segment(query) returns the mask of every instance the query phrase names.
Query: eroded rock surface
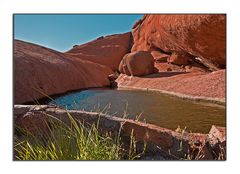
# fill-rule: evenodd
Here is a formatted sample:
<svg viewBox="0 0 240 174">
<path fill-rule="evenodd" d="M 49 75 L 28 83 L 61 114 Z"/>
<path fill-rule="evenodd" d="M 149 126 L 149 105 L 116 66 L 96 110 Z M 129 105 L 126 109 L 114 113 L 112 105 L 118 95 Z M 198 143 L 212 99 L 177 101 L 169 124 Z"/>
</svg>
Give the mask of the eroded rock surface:
<svg viewBox="0 0 240 174">
<path fill-rule="evenodd" d="M 169 62 L 167 63 L 171 63 L 177 65 L 189 65 L 192 60 L 191 58 L 193 58 L 189 55 L 180 53 L 173 53 L 172 55 L 168 57 L 167 61 Z"/>
<path fill-rule="evenodd" d="M 167 61 L 170 56 L 170 55 L 162 53 L 158 51 L 154 50 L 155 51 L 151 51 L 152 56 L 153 56 L 155 61 L 158 62 L 167 62 Z"/>
<path fill-rule="evenodd" d="M 127 33 L 112 35 L 104 37 L 101 37 L 95 40 L 82 45 L 77 45 L 65 53 L 65 55 L 70 55 L 78 58 L 82 60 L 86 60 L 94 62 L 103 65 L 107 66 L 113 70 L 115 72 L 118 68 L 119 64 L 123 57 L 126 53 L 130 52 L 132 44 L 131 41 L 132 37 L 130 32 Z"/>
<path fill-rule="evenodd" d="M 143 149 L 143 144 L 144 142 L 147 146 L 145 153 L 141 158 L 146 159 L 162 160 L 169 159 L 190 159 L 208 160 L 219 159 L 215 154 L 218 150 L 217 144 L 222 143 L 222 148 L 226 149 L 225 128 L 213 126 L 209 134 L 191 133 L 179 131 L 179 132 L 149 124 L 127 119 L 120 118 L 103 114 L 99 115 L 99 113 L 88 112 L 76 110 L 68 110 L 68 111 L 53 106 L 41 105 L 14 105 L 14 122 L 16 125 L 29 131 L 35 135 L 40 133 L 47 133 L 49 126 L 45 126 L 49 120 L 48 116 L 54 117 L 59 119 L 65 123 L 70 125 L 70 121 L 68 115 L 69 113 L 74 118 L 85 123 L 92 124 L 99 124 L 99 129 L 103 131 L 118 132 L 121 126 L 121 134 L 124 145 L 129 146 L 130 137 L 134 137 L 137 143 L 137 150 L 142 151 Z M 213 134 L 220 139 L 216 138 L 214 142 L 209 139 Z M 215 134 L 220 129 L 221 134 L 220 136 Z M 38 131 L 42 129 L 42 132 Z"/>
<path fill-rule="evenodd" d="M 165 54 L 178 53 L 186 53 L 195 57 L 200 57 L 203 64 L 212 70 L 216 70 L 220 68 L 225 68 L 226 64 L 226 15 L 214 15 L 209 15 L 144 15 L 143 19 L 139 20 L 133 27 L 132 31 L 134 40 L 134 44 L 131 51 L 138 51 L 142 50 L 149 51 L 157 51 L 161 52 Z"/>
<path fill-rule="evenodd" d="M 225 89 L 226 45 L 226 15 L 144 15 L 143 18 L 136 22 L 132 29 L 134 43 L 131 52 L 142 51 L 150 51 L 154 59 L 154 66 L 159 72 L 139 78 L 137 77 L 129 77 L 122 74 L 130 74 L 130 72 L 123 72 L 116 81 L 117 81 L 119 87 L 125 87 L 141 89 L 150 89 L 162 91 L 178 95 L 186 95 L 191 97 L 189 98 L 206 97 L 223 101 L 225 98 Z"/>
<path fill-rule="evenodd" d="M 141 76 L 151 74 L 154 72 L 154 59 L 150 52 L 146 51 L 138 51 L 136 52 L 132 52 L 124 56 L 119 66 L 119 69 L 120 73 L 123 73 L 127 75 L 136 76 Z"/>
<path fill-rule="evenodd" d="M 142 77 L 130 77 L 122 74 L 117 78 L 118 87 L 144 89 L 164 91 L 174 94 L 189 95 L 193 100 L 195 96 L 196 97 L 203 97 L 216 99 L 225 100 L 225 93 L 226 93 L 225 89 L 226 83 L 225 79 L 226 71 L 224 70 L 215 71 L 210 73 L 202 72 L 175 72 L 171 71 L 167 72 L 161 72 Z"/>
<path fill-rule="evenodd" d="M 40 98 L 56 94 L 64 93 L 68 91 L 81 89 L 83 88 L 96 87 L 109 86 L 108 75 L 113 73 L 111 69 L 105 66 L 73 57 L 69 57 L 59 52 L 37 45 L 17 40 L 14 40 L 14 53 L 13 57 L 14 65 L 14 103 L 19 104 L 36 100 Z"/>
</svg>

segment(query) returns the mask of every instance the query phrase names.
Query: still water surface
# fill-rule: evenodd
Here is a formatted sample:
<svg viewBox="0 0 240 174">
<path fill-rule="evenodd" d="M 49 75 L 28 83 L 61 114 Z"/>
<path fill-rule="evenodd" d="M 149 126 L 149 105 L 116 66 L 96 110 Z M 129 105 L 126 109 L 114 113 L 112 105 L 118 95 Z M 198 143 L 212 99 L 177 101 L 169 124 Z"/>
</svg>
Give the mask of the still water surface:
<svg viewBox="0 0 240 174">
<path fill-rule="evenodd" d="M 149 123 L 152 123 L 159 126 L 172 129 L 176 129 L 179 125 L 182 129 L 186 126 L 188 131 L 206 133 L 208 133 L 212 125 L 225 126 L 225 107 L 211 104 L 205 104 L 197 102 L 193 102 L 189 100 L 185 100 L 180 98 L 167 95 L 156 92 L 151 92 L 136 90 L 122 90 L 100 89 L 91 89 L 72 93 L 56 98 L 54 102 L 50 102 L 58 105 L 67 109 L 79 109 L 87 111 L 100 111 L 104 110 L 104 113 L 110 114 L 116 116 L 123 117 L 123 115 L 127 113 L 127 118 L 136 118 L 136 116 L 141 115 L 139 120 L 144 120 Z"/>
</svg>

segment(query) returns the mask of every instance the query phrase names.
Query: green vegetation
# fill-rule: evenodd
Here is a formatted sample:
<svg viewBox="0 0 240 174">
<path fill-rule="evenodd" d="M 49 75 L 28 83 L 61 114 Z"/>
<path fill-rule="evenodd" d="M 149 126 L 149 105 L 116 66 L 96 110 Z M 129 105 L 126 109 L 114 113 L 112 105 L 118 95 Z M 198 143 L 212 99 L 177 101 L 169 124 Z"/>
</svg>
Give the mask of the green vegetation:
<svg viewBox="0 0 240 174">
<path fill-rule="evenodd" d="M 46 115 L 46 119 L 39 119 L 37 125 L 30 125 L 30 130 L 28 131 L 17 127 L 15 133 L 16 138 L 14 141 L 14 158 L 18 160 L 125 160 L 144 159 L 147 145 L 144 144 L 142 152 L 137 151 L 137 143 L 134 138 L 134 134 L 133 129 L 131 135 L 127 141 L 123 141 L 120 136 L 121 132 L 121 125 L 118 131 L 112 132 L 103 131 L 99 126 L 100 116 L 103 112 L 103 111 L 99 113 L 99 118 L 96 124 L 90 124 L 74 119 L 67 111 L 68 118 L 64 122 L 51 115 Z M 187 153 L 184 150 L 183 143 L 181 140 L 177 152 L 183 157 L 172 155 L 169 150 L 169 159 L 182 160 L 204 160 L 205 155 L 204 146 L 195 146 L 194 142 L 190 143 L 190 148 Z M 213 152 L 216 160 L 225 160 L 226 158 L 225 148 L 221 147 L 220 148 L 219 152 Z M 182 134 L 182 139 L 186 129 L 186 127 L 182 130 L 179 126 L 175 131 Z M 138 120 L 141 116 L 141 114 L 135 118 Z M 126 117 L 127 113 L 124 113 L 122 117 Z M 168 153 L 163 151 L 163 154 Z"/>
<path fill-rule="evenodd" d="M 14 144 L 14 148 L 15 158 L 19 160 L 120 160 L 125 159 L 130 160 L 138 158 L 140 156 L 136 152 L 136 148 L 135 141 L 131 138 L 130 148 L 127 150 L 124 149 L 121 142 L 120 133 L 121 130 L 115 135 L 109 132 L 100 132 L 97 125 L 91 125 L 77 121 L 68 113 L 71 125 L 68 125 L 59 120 L 55 118 L 49 119 L 47 124 L 48 128 L 47 133 L 39 135 L 34 135 L 22 129 L 18 129 L 18 132 L 21 131 L 21 137 L 15 140 Z"/>
</svg>

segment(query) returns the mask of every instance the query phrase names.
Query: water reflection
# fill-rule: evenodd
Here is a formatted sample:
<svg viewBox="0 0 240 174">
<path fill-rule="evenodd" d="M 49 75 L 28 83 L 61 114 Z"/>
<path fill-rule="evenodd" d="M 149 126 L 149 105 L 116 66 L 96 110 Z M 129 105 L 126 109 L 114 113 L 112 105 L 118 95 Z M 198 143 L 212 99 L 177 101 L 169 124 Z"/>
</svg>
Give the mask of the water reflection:
<svg viewBox="0 0 240 174">
<path fill-rule="evenodd" d="M 79 109 L 87 111 L 103 111 L 108 114 L 123 117 L 123 115 L 127 113 L 127 118 L 136 118 L 136 116 L 141 115 L 140 120 L 145 120 L 149 123 L 152 123 L 164 127 L 172 129 L 176 129 L 178 125 L 182 128 L 187 127 L 188 131 L 207 133 L 213 124 L 220 126 L 225 126 L 225 107 L 221 106 L 203 104 L 190 101 L 171 96 L 166 95 L 156 92 L 150 92 L 134 90 L 120 90 L 98 89 L 92 89 L 83 91 L 71 93 L 54 99 L 57 104 L 68 109 Z"/>
</svg>

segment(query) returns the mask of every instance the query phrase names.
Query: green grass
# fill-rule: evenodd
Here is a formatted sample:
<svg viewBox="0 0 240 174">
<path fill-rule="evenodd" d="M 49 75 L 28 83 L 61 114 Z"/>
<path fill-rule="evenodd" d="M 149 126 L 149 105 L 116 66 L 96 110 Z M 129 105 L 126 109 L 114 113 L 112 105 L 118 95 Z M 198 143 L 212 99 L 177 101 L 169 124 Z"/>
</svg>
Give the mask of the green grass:
<svg viewBox="0 0 240 174">
<path fill-rule="evenodd" d="M 127 146 L 125 141 L 124 147 L 120 136 L 121 130 L 121 126 L 117 132 L 110 132 L 102 131 L 98 126 L 100 122 L 91 125 L 74 119 L 69 113 L 67 113 L 70 124 L 67 124 L 58 119 L 48 115 L 44 122 L 47 126 L 46 130 L 39 127 L 32 133 L 20 128 L 16 128 L 14 144 L 14 158 L 18 160 L 128 160 L 141 159 L 145 152 L 147 144 L 144 144 L 144 149 L 140 154 L 137 150 L 136 142 L 133 135 L 133 131 L 132 131 L 129 144 Z M 186 160 L 200 160 L 204 159 L 203 146 L 195 150 L 193 145 L 191 153 L 190 151 L 181 158 L 176 157 L 172 154 L 168 155 L 174 157 L 173 159 Z M 219 154 L 215 154 L 217 160 L 226 160 L 226 153 L 224 148 L 220 146 L 220 150 Z M 182 129 L 179 126 L 176 131 L 183 135 L 186 128 Z M 180 142 L 178 151 L 183 151 L 183 144 Z"/>
<path fill-rule="evenodd" d="M 132 138 L 129 150 L 125 150 L 122 146 L 120 135 L 120 130 L 115 134 L 108 132 L 100 132 L 96 124 L 91 125 L 77 121 L 69 114 L 68 114 L 71 124 L 67 125 L 61 121 L 56 119 L 52 118 L 48 120 L 48 133 L 43 134 L 39 135 L 34 135 L 26 131 L 27 130 L 18 129 L 21 133 L 21 137 L 16 139 L 14 142 L 14 155 L 15 159 L 20 160 L 120 160 L 125 159 L 130 160 L 138 158 L 140 156 L 136 153 L 135 146 L 135 142 Z"/>
</svg>

